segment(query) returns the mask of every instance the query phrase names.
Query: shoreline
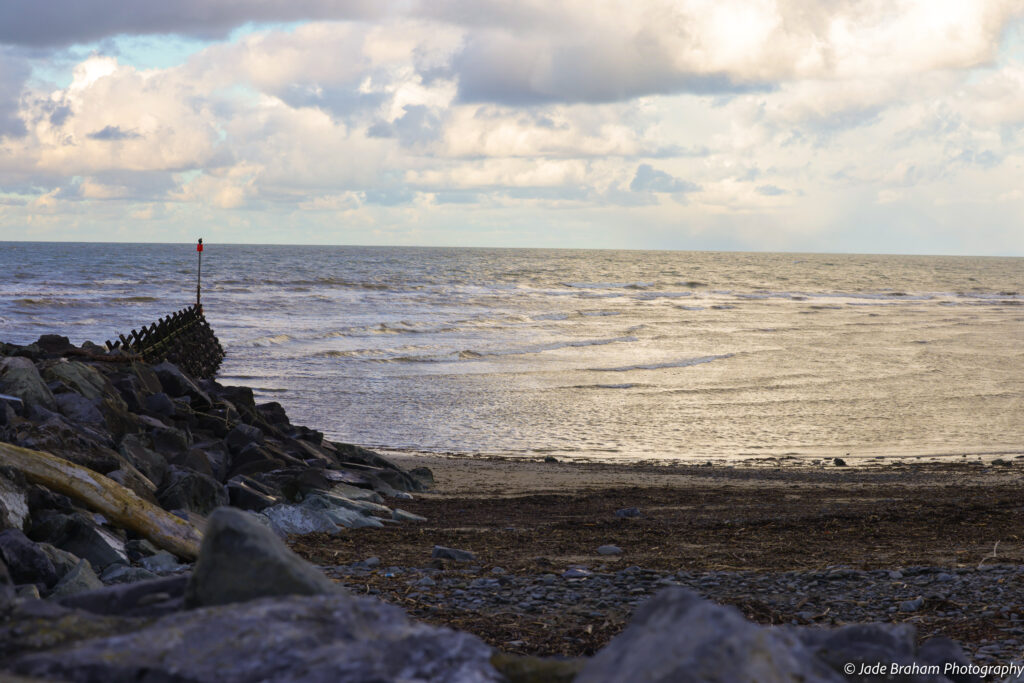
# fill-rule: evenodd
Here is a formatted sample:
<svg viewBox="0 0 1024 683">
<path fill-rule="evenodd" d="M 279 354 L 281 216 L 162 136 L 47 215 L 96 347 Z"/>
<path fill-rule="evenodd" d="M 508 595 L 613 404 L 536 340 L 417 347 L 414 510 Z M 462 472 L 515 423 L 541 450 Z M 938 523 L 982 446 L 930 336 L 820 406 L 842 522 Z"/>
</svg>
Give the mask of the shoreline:
<svg viewBox="0 0 1024 683">
<path fill-rule="evenodd" d="M 754 467 L 648 466 L 388 454 L 399 467 L 428 466 L 433 472 L 435 486 L 402 506 L 428 520 L 415 526 L 293 539 L 293 548 L 356 594 L 367 593 L 399 605 L 419 619 L 471 632 L 510 654 L 585 656 L 598 650 L 625 625 L 639 604 L 662 587 L 683 584 L 715 602 L 737 606 L 748 618 L 763 624 L 824 625 L 879 622 L 914 625 L 920 638 L 943 635 L 961 643 L 975 661 L 1007 662 L 1024 656 L 1024 548 L 1019 539 L 1021 460 L 1003 465 L 906 463 L 869 467 Z M 477 559 L 467 564 L 430 559 L 434 544 L 467 550 Z M 620 517 L 617 512 L 636 507 L 638 517 Z M 601 555 L 602 546 L 616 546 L 619 554 Z"/>
</svg>

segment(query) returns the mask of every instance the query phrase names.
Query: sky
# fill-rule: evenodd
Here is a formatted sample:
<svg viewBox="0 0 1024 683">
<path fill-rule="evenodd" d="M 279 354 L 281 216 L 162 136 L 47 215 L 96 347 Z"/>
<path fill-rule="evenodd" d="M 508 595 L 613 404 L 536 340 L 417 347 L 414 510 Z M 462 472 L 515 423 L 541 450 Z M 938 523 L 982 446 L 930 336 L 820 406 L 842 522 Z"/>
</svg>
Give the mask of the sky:
<svg viewBox="0 0 1024 683">
<path fill-rule="evenodd" d="M 0 5 L 0 240 L 181 242 L 351 244 L 1024 255 L 1024 0 L 179 0 L 159 3 L 130 0 L 7 0 Z"/>
</svg>

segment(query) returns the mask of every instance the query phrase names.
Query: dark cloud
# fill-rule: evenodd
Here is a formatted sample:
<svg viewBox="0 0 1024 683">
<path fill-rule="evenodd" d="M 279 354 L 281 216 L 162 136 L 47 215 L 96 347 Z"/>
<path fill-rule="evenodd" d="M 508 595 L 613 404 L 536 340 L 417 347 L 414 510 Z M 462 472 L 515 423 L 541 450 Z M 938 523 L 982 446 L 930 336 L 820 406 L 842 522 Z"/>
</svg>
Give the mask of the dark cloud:
<svg viewBox="0 0 1024 683">
<path fill-rule="evenodd" d="M 666 172 L 654 168 L 648 164 L 640 164 L 637 169 L 635 176 L 630 185 L 630 189 L 635 192 L 678 193 L 685 193 L 699 190 L 700 186 L 694 183 L 676 178 Z"/>
<path fill-rule="evenodd" d="M 383 0 L 177 0 L 173 2 L 156 2 L 132 0 L 48 0 L 41 2 L 11 0 L 0 4 L 0 43 L 57 47 L 90 42 L 121 34 L 163 34 L 174 33 L 209 39 L 225 37 L 233 28 L 252 22 L 283 22 L 320 19 L 357 19 L 378 17 L 388 11 L 389 3 Z"/>
<path fill-rule="evenodd" d="M 604 103 L 627 100 L 648 95 L 686 93 L 705 95 L 732 95 L 773 90 L 772 83 L 740 81 L 724 73 L 693 73 L 676 70 L 671 55 L 663 53 L 660 46 L 639 40 L 628 41 L 610 47 L 591 37 L 580 38 L 575 43 L 564 40 L 540 40 L 492 31 L 471 36 L 452 61 L 452 71 L 458 77 L 459 99 L 468 102 L 494 102 L 514 106 L 528 106 L 549 103 Z"/>
<path fill-rule="evenodd" d="M 139 138 L 141 137 L 137 132 L 130 130 L 124 130 L 117 126 L 109 125 L 100 130 L 88 133 L 87 137 L 94 140 L 107 141 L 116 141 Z"/>
<path fill-rule="evenodd" d="M 19 115 L 19 104 L 24 85 L 30 73 L 30 69 L 26 60 L 8 51 L 0 50 L 0 137 L 19 137 L 24 135 L 27 131 L 25 124 Z"/>
</svg>

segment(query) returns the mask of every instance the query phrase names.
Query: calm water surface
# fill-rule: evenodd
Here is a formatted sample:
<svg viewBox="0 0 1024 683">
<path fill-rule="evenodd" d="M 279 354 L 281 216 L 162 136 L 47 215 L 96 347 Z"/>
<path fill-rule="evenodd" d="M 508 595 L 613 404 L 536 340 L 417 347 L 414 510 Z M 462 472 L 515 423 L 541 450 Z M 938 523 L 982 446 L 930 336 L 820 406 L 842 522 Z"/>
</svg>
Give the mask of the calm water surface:
<svg viewBox="0 0 1024 683">
<path fill-rule="evenodd" d="M 205 312 L 228 352 L 220 380 L 254 387 L 260 399 L 282 402 L 294 421 L 322 429 L 334 438 L 375 447 L 424 451 L 613 459 L 726 459 L 758 456 L 1019 454 L 1024 447 L 1024 259 L 668 252 L 245 246 L 213 244 L 203 254 Z M 0 339 L 25 344 L 50 331 L 102 343 L 194 300 L 195 251 L 188 245 L 0 243 Z"/>
</svg>

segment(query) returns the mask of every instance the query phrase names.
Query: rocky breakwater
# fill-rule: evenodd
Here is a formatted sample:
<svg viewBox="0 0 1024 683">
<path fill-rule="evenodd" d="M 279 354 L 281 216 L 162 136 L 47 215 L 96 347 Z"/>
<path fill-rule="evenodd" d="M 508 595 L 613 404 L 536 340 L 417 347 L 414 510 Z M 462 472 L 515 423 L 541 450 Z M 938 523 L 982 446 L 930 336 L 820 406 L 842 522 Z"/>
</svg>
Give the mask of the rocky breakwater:
<svg viewBox="0 0 1024 683">
<path fill-rule="evenodd" d="M 172 364 L 147 365 L 117 350 L 109 352 L 91 344 L 74 348 L 65 337 L 45 336 L 30 346 L 0 345 L 0 558 L 5 562 L 19 596 L 58 597 L 110 585 L 179 574 L 189 569 L 210 513 L 223 505 L 251 511 L 280 536 L 317 532 L 337 533 L 342 527 L 380 527 L 406 517 L 395 503 L 430 484 L 429 470 L 405 471 L 365 448 L 327 441 L 320 432 L 292 424 L 278 403 L 256 404 L 251 389 L 194 379 Z"/>
</svg>

